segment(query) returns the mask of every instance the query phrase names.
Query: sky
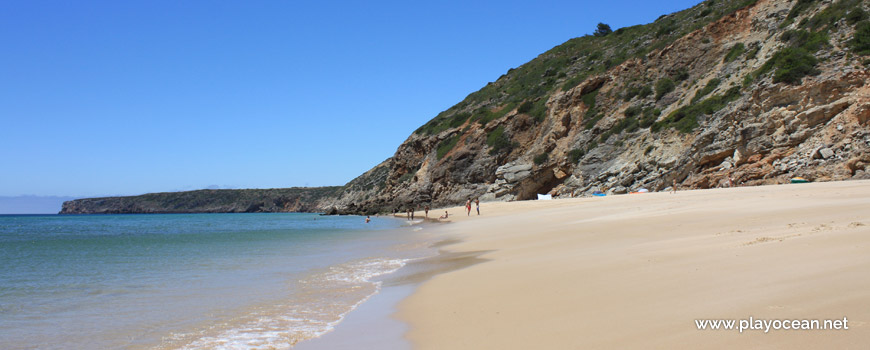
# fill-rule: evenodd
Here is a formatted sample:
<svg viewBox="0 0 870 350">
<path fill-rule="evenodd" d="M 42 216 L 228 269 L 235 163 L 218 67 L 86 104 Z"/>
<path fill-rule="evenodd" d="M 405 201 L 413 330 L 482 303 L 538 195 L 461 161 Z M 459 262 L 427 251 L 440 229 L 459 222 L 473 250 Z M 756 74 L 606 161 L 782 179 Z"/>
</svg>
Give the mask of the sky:
<svg viewBox="0 0 870 350">
<path fill-rule="evenodd" d="M 689 8 L 700 1 L 430 1 L 31 1 L 0 1 L 0 196 L 104 196 L 214 188 L 266 188 L 341 185 L 393 155 L 398 146 L 419 126 L 513 68 L 570 39 L 592 33 L 599 21 L 616 28 L 653 22 L 658 16 Z"/>
</svg>

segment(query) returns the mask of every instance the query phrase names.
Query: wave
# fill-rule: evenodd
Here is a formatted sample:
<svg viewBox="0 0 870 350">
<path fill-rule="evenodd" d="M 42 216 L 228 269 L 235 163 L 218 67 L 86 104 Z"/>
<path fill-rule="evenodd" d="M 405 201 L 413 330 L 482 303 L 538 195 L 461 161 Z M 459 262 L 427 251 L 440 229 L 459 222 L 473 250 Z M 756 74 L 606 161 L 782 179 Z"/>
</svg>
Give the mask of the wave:
<svg viewBox="0 0 870 350">
<path fill-rule="evenodd" d="M 276 305 L 262 306 L 246 315 L 221 324 L 212 325 L 208 328 L 194 334 L 175 334 L 164 342 L 166 348 L 177 348 L 189 350 L 206 349 L 253 349 L 257 348 L 288 349 L 301 341 L 318 337 L 329 332 L 344 319 L 346 315 L 380 291 L 382 283 L 375 278 L 395 272 L 404 266 L 412 259 L 400 259 L 378 257 L 357 260 L 333 266 L 323 271 L 313 273 L 295 283 L 288 283 L 288 287 L 291 291 L 291 297 L 286 302 Z"/>
</svg>

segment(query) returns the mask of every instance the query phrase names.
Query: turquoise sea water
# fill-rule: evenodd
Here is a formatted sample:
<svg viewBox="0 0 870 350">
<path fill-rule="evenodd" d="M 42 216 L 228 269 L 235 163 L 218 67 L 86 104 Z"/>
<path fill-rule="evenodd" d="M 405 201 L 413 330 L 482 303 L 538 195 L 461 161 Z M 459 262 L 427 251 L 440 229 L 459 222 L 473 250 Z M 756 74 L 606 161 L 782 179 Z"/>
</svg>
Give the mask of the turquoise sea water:
<svg viewBox="0 0 870 350">
<path fill-rule="evenodd" d="M 0 349 L 68 349 L 155 348 L 162 349 L 233 348 L 287 348 L 299 341 L 327 332 L 348 312 L 379 290 L 379 277 L 399 269 L 409 260 L 426 254 L 424 245 L 401 220 L 375 217 L 369 225 L 360 217 L 325 217 L 312 214 L 174 214 L 166 215 L 88 215 L 0 216 Z"/>
</svg>

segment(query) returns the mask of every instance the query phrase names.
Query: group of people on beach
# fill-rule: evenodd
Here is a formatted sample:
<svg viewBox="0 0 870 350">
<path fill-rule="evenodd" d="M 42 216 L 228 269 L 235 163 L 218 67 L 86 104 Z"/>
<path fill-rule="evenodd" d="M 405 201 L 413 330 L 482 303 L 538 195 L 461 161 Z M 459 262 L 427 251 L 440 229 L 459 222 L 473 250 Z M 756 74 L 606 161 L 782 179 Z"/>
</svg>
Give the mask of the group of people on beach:
<svg viewBox="0 0 870 350">
<path fill-rule="evenodd" d="M 471 209 L 471 205 L 472 201 L 470 198 L 466 203 L 467 216 L 470 216 Z M 479 198 L 475 198 L 474 201 L 474 202 L 476 206 L 477 215 L 480 215 L 480 203 Z"/>
<path fill-rule="evenodd" d="M 470 216 L 472 203 L 474 203 L 477 215 L 480 215 L 480 201 L 478 197 L 474 199 L 468 199 L 465 205 L 467 216 Z M 418 209 L 418 205 L 412 205 L 407 207 L 405 211 L 407 220 L 415 220 L 415 213 Z M 429 205 L 424 205 L 423 209 L 425 217 L 428 219 L 428 215 L 430 210 L 431 209 Z M 443 216 L 442 214 L 438 219 L 443 220 L 449 218 L 449 214 L 446 209 Z M 399 213 L 399 209 L 394 209 L 393 214 L 395 215 Z M 370 220 L 367 215 L 366 222 L 367 224 Z"/>
<path fill-rule="evenodd" d="M 415 205 L 411 205 L 413 206 L 409 206 L 406 210 L 406 214 L 407 220 L 414 220 L 415 216 L 415 211 L 419 208 Z M 425 217 L 428 218 L 428 213 L 430 209 L 429 205 L 425 205 L 424 208 Z M 393 210 L 395 215 L 398 211 L 398 209 L 396 209 L 397 210 Z"/>
</svg>

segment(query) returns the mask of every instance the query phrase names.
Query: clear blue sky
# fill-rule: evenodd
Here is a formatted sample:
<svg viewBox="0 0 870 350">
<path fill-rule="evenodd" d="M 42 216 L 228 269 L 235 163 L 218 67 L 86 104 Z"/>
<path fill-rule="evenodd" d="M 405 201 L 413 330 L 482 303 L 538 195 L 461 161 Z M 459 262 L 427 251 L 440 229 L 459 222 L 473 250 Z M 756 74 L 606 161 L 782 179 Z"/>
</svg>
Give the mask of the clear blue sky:
<svg viewBox="0 0 870 350">
<path fill-rule="evenodd" d="M 81 196 L 124 195 L 205 188 L 257 188 L 341 185 L 392 155 L 413 130 L 505 72 L 572 38 L 591 33 L 599 21 L 614 28 L 652 22 L 659 16 L 693 6 L 699 1 L 394 1 L 27 1 L 0 1 L 0 196 L 37 195 Z"/>
</svg>

